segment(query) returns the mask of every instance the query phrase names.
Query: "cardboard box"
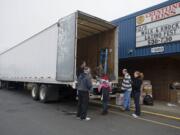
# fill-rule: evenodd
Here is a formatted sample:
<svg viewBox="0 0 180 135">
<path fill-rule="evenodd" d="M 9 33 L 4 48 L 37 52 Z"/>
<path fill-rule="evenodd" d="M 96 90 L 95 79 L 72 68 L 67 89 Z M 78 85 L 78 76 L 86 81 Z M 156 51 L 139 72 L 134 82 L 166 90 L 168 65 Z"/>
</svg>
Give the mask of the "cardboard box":
<svg viewBox="0 0 180 135">
<path fill-rule="evenodd" d="M 179 103 L 180 105 L 180 90 L 178 90 L 177 93 L 177 103 Z"/>
<path fill-rule="evenodd" d="M 125 94 L 117 94 L 116 97 L 116 105 L 123 105 L 124 95 Z"/>
<path fill-rule="evenodd" d="M 177 91 L 175 90 L 171 90 L 170 93 L 170 102 L 173 103 L 177 103 Z"/>
</svg>

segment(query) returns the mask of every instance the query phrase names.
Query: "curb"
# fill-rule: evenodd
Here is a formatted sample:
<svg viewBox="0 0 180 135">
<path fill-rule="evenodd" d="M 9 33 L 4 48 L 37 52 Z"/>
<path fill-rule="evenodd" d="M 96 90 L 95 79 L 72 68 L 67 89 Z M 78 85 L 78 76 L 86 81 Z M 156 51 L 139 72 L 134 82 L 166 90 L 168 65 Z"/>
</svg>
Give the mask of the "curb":
<svg viewBox="0 0 180 135">
<path fill-rule="evenodd" d="M 158 116 L 167 118 L 180 121 L 180 117 L 172 116 L 173 115 L 168 115 L 160 113 L 158 113 L 154 112 L 143 110 L 140 112 L 147 114 Z M 123 110 L 123 107 L 115 105 L 109 104 L 108 106 L 112 108 L 117 109 Z M 102 105 L 102 103 L 94 101 L 90 101 L 90 103 L 98 105 Z M 131 112 L 132 111 L 136 110 L 134 108 L 130 108 Z"/>
</svg>

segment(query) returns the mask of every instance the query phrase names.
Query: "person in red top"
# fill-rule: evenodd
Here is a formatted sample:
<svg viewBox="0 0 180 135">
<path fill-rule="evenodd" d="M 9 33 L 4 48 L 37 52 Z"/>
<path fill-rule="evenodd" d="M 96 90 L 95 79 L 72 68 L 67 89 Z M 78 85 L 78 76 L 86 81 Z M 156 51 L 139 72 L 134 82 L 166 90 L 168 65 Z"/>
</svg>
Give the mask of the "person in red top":
<svg viewBox="0 0 180 135">
<path fill-rule="evenodd" d="M 102 99 L 101 97 L 102 101 L 103 107 L 102 115 L 104 115 L 108 114 L 108 108 L 109 98 L 109 94 L 112 90 L 111 85 L 109 81 L 109 79 L 107 75 L 103 75 L 101 78 L 101 81 L 99 86 L 98 89 L 99 92 L 102 93 Z"/>
</svg>

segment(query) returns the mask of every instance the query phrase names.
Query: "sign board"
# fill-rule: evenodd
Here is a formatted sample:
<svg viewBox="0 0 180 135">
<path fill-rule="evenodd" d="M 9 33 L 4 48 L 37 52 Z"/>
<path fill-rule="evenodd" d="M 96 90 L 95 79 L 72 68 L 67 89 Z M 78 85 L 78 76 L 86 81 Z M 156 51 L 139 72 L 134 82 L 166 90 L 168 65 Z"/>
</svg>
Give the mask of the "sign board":
<svg viewBox="0 0 180 135">
<path fill-rule="evenodd" d="M 136 18 L 136 26 L 137 26 L 153 22 L 169 18 L 170 17 L 172 17 L 180 14 L 180 2 L 173 4 L 159 9 L 146 13 L 137 17 Z"/>
<path fill-rule="evenodd" d="M 159 53 L 164 52 L 164 47 L 162 45 L 161 47 L 157 47 L 151 48 L 151 53 Z"/>
<path fill-rule="evenodd" d="M 159 44 L 172 42 L 180 40 L 180 2 L 173 4 L 163 8 L 147 13 L 140 16 L 136 17 L 136 47 L 141 47 L 154 45 Z"/>
</svg>

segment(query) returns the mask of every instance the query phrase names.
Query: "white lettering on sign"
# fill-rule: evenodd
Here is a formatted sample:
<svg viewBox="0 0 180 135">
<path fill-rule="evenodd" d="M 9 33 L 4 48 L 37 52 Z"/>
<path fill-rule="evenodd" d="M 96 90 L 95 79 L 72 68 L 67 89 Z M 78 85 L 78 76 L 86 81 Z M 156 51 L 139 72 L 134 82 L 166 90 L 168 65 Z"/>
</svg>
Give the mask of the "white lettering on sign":
<svg viewBox="0 0 180 135">
<path fill-rule="evenodd" d="M 136 26 L 137 26 L 153 22 L 169 18 L 170 17 L 172 17 L 180 14 L 180 2 L 164 7 L 150 12 L 139 16 L 137 17 L 136 18 Z"/>
<path fill-rule="evenodd" d="M 173 17 L 163 20 L 152 23 L 147 24 L 139 26 L 136 27 L 136 47 L 141 47 L 153 45 L 159 44 L 172 42 L 176 41 L 180 41 L 180 15 Z"/>
<path fill-rule="evenodd" d="M 157 53 L 164 52 L 164 47 L 162 45 L 161 47 L 157 47 L 151 48 L 151 53 Z"/>
</svg>

